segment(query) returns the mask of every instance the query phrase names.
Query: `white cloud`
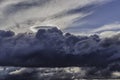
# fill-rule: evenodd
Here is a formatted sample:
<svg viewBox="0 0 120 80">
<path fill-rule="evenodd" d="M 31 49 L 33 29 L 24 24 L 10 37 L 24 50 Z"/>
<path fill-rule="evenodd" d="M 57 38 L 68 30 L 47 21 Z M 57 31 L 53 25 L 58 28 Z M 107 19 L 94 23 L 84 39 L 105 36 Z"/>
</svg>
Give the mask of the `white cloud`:
<svg viewBox="0 0 120 80">
<path fill-rule="evenodd" d="M 13 5 L 18 4 L 21 2 L 25 2 L 26 1 L 28 3 L 31 1 L 29 0 L 18 0 L 12 1 L 14 0 L 10 0 L 8 1 L 4 1 L 0 6 L 1 13 L 0 14 L 1 15 L 0 20 L 4 22 L 5 23 L 1 23 L 1 29 L 12 29 L 16 31 L 17 32 L 24 31 L 30 31 L 28 30 L 29 26 L 25 25 L 21 25 L 24 22 L 28 20 L 33 20 L 34 22 L 34 20 L 36 21 L 32 24 L 35 25 L 37 24 L 42 25 L 46 25 L 50 24 L 59 26 L 60 28 L 64 28 L 68 26 L 70 24 L 78 17 L 82 18 L 83 17 L 89 14 L 85 14 L 79 13 L 81 14 L 76 14 L 68 16 L 61 18 L 63 17 L 59 18 L 51 18 L 53 17 L 57 14 L 61 13 L 62 11 L 63 13 L 68 11 L 72 9 L 74 9 L 78 7 L 83 7 L 90 4 L 100 4 L 105 3 L 110 0 L 105 1 L 107 0 L 99 0 L 101 1 L 95 0 L 68 0 L 70 1 L 66 0 L 51 0 L 50 2 L 43 4 L 45 5 L 39 6 L 34 6 L 24 10 L 24 9 L 14 13 L 14 10 L 12 14 L 7 13 L 3 13 L 8 9 L 8 10 L 12 10 L 9 7 L 11 6 L 16 7 L 12 5 L 15 4 Z M 16 25 L 14 24 L 19 23 L 20 23 L 20 26 L 21 24 L 19 31 L 17 30 L 19 29 L 14 29 Z M 37 1 L 35 2 L 40 1 L 42 2 L 42 0 L 36 0 L 33 2 Z M 10 26 L 15 26 L 12 28 L 8 26 Z M 3 15 L 5 14 L 9 14 L 10 15 Z"/>
<path fill-rule="evenodd" d="M 120 76 L 120 72 L 116 71 L 117 72 L 113 72 L 112 75 L 115 79 L 116 78 L 118 77 L 119 78 Z"/>
<path fill-rule="evenodd" d="M 8 73 L 11 75 L 20 75 L 26 73 L 31 73 L 35 70 L 34 69 L 26 68 L 19 68 L 21 69 L 17 69 Z"/>
<path fill-rule="evenodd" d="M 108 38 L 112 37 L 120 33 L 120 31 L 104 31 L 100 33 L 100 37 L 105 38 L 107 37 Z"/>
<path fill-rule="evenodd" d="M 105 25 L 93 30 L 92 32 L 98 32 L 111 31 L 119 30 L 120 28 L 120 23 L 118 22 L 114 23 Z"/>
</svg>

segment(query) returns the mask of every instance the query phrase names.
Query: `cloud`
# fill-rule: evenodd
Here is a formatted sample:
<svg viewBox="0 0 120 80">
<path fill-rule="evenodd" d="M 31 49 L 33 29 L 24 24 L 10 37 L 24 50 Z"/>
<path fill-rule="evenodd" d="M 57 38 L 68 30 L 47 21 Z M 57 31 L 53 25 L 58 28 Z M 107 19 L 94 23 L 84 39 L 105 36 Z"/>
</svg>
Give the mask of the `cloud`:
<svg viewBox="0 0 120 80">
<path fill-rule="evenodd" d="M 119 31 L 120 30 L 120 26 L 119 22 L 115 22 L 117 23 L 109 24 L 105 25 L 96 29 L 95 29 L 91 32 L 98 32 L 111 31 Z"/>
<path fill-rule="evenodd" d="M 13 30 L 17 33 L 19 32 L 23 32 L 30 31 L 29 28 L 30 26 L 37 25 L 46 26 L 50 24 L 57 26 L 58 26 L 63 29 L 67 27 L 72 23 L 73 23 L 75 19 L 80 18 L 82 18 L 88 15 L 90 15 L 91 11 L 91 7 L 97 6 L 101 4 L 105 3 L 109 0 L 105 1 L 103 0 L 99 1 L 95 0 L 88 1 L 90 0 L 69 0 L 71 1 L 63 0 L 33 0 L 35 1 L 29 0 L 19 0 L 15 1 L 11 0 L 7 1 L 6 0 L 1 3 L 0 8 L 1 12 L 0 13 L 0 19 L 1 29 L 8 29 Z M 19 29 L 18 28 L 16 24 L 20 24 Z"/>
<path fill-rule="evenodd" d="M 109 37 L 107 38 L 112 37 L 115 35 L 116 35 L 120 33 L 119 31 L 104 31 L 100 33 L 100 36 L 103 38 Z"/>
<path fill-rule="evenodd" d="M 116 72 L 118 71 L 114 72 L 111 74 L 115 77 L 120 78 L 120 72 Z"/>
<path fill-rule="evenodd" d="M 1 37 L 0 44 L 0 65 L 3 66 L 10 66 L 29 67 L 57 67 L 76 66 L 90 66 L 103 67 L 109 65 L 109 64 L 114 62 L 119 61 L 120 58 L 119 53 L 120 52 L 119 47 L 120 47 L 119 42 L 119 34 L 117 34 L 109 38 L 101 38 L 97 35 L 83 36 L 75 36 L 69 33 L 65 33 L 65 35 L 62 31 L 55 27 L 51 27 L 53 28 L 41 29 L 39 29 L 37 33 L 21 33 L 14 35 L 14 32 L 10 31 L 1 31 L 0 35 Z"/>
<path fill-rule="evenodd" d="M 25 80 L 27 79 L 32 80 L 40 80 L 42 79 L 51 80 L 55 79 L 54 80 L 58 79 L 63 80 L 70 79 L 68 80 L 80 79 L 84 79 L 82 78 L 89 79 L 95 79 L 93 78 L 102 79 L 119 79 L 120 75 L 119 77 L 119 71 L 120 73 L 119 68 L 120 67 L 119 63 L 113 63 L 115 64 L 111 64 L 107 67 L 102 68 L 94 67 L 74 67 L 58 68 L 29 68 L 13 67 L 5 67 L 7 68 L 2 67 L 0 68 L 4 68 L 0 70 L 0 79 L 3 80 L 22 80 L 20 79 Z"/>
</svg>

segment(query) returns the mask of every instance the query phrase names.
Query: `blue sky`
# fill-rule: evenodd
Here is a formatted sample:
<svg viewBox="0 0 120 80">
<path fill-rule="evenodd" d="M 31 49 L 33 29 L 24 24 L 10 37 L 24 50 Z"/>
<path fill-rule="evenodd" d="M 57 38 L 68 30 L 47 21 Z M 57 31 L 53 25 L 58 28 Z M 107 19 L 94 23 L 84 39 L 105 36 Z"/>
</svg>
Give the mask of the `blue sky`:
<svg viewBox="0 0 120 80">
<path fill-rule="evenodd" d="M 82 20 L 81 18 L 75 21 L 73 25 L 70 27 L 65 30 L 68 30 L 73 31 L 79 33 L 77 32 L 82 32 L 86 31 L 90 32 L 91 30 L 99 28 L 105 25 L 113 24 L 117 24 L 115 25 L 119 24 L 120 20 L 120 4 L 119 6 L 120 2 L 119 0 L 114 0 L 106 4 L 104 4 L 93 9 L 92 8 L 93 12 L 92 14 L 87 16 L 88 17 L 84 17 Z M 80 23 L 82 22 L 86 22 L 84 23 L 79 25 L 79 23 Z M 114 29 L 114 26 L 113 27 Z"/>
</svg>

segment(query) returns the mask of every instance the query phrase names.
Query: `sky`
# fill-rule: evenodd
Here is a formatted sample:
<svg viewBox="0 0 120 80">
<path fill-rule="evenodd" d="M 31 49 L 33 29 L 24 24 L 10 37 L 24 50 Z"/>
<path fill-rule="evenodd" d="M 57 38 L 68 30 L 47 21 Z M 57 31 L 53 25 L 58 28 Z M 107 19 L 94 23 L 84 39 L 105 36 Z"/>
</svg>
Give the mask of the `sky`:
<svg viewBox="0 0 120 80">
<path fill-rule="evenodd" d="M 106 31 L 117 31 L 119 30 L 120 20 L 120 15 L 119 17 L 120 11 L 119 12 L 120 4 L 119 6 L 120 2 L 119 0 L 73 0 L 49 0 L 13 0 L 1 0 L 0 3 L 1 4 L 0 7 L 0 29 L 5 30 L 12 30 L 16 32 L 17 33 L 23 32 L 27 32 L 31 31 L 35 32 L 38 30 L 34 27 L 39 26 L 56 26 L 66 32 L 70 32 L 76 34 L 83 34 L 100 33 Z M 109 26 L 111 27 L 106 27 Z"/>
<path fill-rule="evenodd" d="M 115 79 L 120 78 L 120 33 L 120 0 L 0 0 L 0 80 L 39 80 L 43 79 L 48 80 L 54 79 L 65 80 L 65 79 L 74 80 L 84 78 L 111 78 Z"/>
</svg>

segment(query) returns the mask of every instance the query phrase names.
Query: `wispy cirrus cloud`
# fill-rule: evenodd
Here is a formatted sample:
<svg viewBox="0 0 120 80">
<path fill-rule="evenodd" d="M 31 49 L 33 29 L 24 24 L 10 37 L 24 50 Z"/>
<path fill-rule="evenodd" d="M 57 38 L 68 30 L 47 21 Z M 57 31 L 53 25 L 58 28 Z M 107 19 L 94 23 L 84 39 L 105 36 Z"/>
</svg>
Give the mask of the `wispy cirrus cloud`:
<svg viewBox="0 0 120 80">
<path fill-rule="evenodd" d="M 88 15 L 91 15 L 88 13 L 91 13 L 91 8 L 107 2 L 110 0 L 103 0 L 99 1 L 95 0 L 88 1 L 90 0 L 73 0 L 75 1 L 69 0 L 71 1 L 63 0 L 33 0 L 35 1 L 29 0 L 18 0 L 16 1 L 10 0 L 8 1 L 3 1 L 1 4 L 0 8 L 1 12 L 0 11 L 1 18 L 0 16 L 1 29 L 8 29 L 12 29 L 17 32 L 24 31 L 29 31 L 29 27 L 27 23 L 28 21 L 32 21 L 32 25 L 29 26 L 36 25 L 53 25 L 58 26 L 63 29 L 73 23 L 76 18 L 82 18 Z M 22 26 L 19 30 L 15 29 L 17 25 L 15 24 L 20 24 Z M 10 26 L 11 26 L 13 27 L 11 28 Z M 24 28 L 24 30 L 21 29 Z M 8 25 L 9 27 L 7 27 Z M 92 6 L 89 6 L 90 5 Z"/>
<path fill-rule="evenodd" d="M 111 31 L 119 31 L 120 29 L 120 23 L 119 22 L 115 22 L 115 23 L 105 25 L 93 30 L 92 32 L 98 32 Z"/>
</svg>

